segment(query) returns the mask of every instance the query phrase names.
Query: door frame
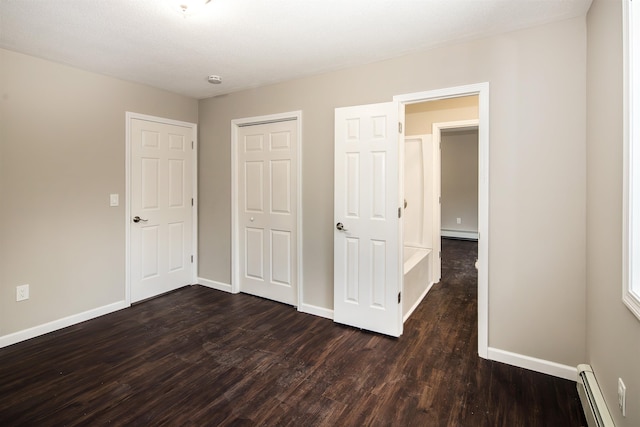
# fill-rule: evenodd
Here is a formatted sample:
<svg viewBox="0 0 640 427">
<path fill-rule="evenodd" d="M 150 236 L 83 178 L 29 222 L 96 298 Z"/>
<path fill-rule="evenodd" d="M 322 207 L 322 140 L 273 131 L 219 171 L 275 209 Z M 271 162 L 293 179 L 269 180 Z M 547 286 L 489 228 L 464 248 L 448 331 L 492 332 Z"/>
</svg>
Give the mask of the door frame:
<svg viewBox="0 0 640 427">
<path fill-rule="evenodd" d="M 296 147 L 297 160 L 295 170 L 297 180 L 296 197 L 296 208 L 297 212 L 295 223 L 297 237 L 296 241 L 297 281 L 295 301 L 297 310 L 301 310 L 303 298 L 303 262 L 302 239 L 303 235 L 302 228 L 302 110 L 236 119 L 231 120 L 231 281 L 230 292 L 235 294 L 240 292 L 240 264 L 239 244 L 238 193 L 238 182 L 237 178 L 238 168 L 237 162 L 238 132 L 240 127 L 286 121 L 296 121 L 297 142 Z"/>
<path fill-rule="evenodd" d="M 191 263 L 191 279 L 192 283 L 197 283 L 198 261 L 198 198 L 197 177 L 198 175 L 197 164 L 198 141 L 197 124 L 127 111 L 125 115 L 126 121 L 125 127 L 126 131 L 125 146 L 125 264 L 125 302 L 129 307 L 131 303 L 131 228 L 132 224 L 131 219 L 131 162 L 132 158 L 131 153 L 131 122 L 135 119 L 148 121 L 190 128 L 192 132 L 193 141 L 192 158 L 192 195 L 193 199 L 192 218 L 192 245 L 193 263 Z"/>
<path fill-rule="evenodd" d="M 478 99 L 478 160 L 479 164 L 478 179 L 478 315 L 478 355 L 484 359 L 488 359 L 488 343 L 489 339 L 488 328 L 489 294 L 489 208 L 490 204 L 489 181 L 489 154 L 490 150 L 489 129 L 489 82 L 473 84 L 393 96 L 393 100 L 406 104 L 477 95 Z"/>
<path fill-rule="evenodd" d="M 436 122 L 432 124 L 432 133 L 434 148 L 437 158 L 435 161 L 438 168 L 437 175 L 437 181 L 434 179 L 434 191 L 437 187 L 437 194 L 441 196 L 441 178 L 442 174 L 441 151 L 442 131 L 447 130 L 456 129 L 460 130 L 465 129 L 474 129 L 479 132 L 480 119 L 470 119 L 468 120 L 463 120 L 443 122 Z M 442 208 L 441 203 L 439 205 L 437 222 L 438 228 L 438 233 L 441 240 L 441 212 Z M 434 227 L 436 224 L 436 218 L 434 218 Z M 441 267 L 439 271 L 441 279 Z"/>
</svg>

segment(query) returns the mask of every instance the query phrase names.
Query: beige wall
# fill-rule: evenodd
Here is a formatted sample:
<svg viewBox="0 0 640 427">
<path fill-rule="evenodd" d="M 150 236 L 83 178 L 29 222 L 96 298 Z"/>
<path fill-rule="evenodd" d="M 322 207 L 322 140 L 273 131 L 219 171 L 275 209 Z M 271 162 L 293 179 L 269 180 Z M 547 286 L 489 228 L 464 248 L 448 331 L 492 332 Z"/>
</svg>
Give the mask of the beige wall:
<svg viewBox="0 0 640 427">
<path fill-rule="evenodd" d="M 465 149 L 460 151 L 461 145 L 469 145 L 467 141 L 449 147 L 443 146 L 441 154 L 441 188 L 442 192 L 441 229 L 478 232 L 478 198 L 477 185 L 478 159 L 477 148 L 478 144 L 476 132 L 474 161 L 471 157 L 472 152 Z M 478 119 L 479 115 L 479 103 L 478 96 L 467 96 L 455 98 L 406 105 L 405 116 L 406 135 L 413 135 L 432 134 L 432 127 L 433 123 Z M 470 183 L 473 179 L 476 190 L 474 194 L 470 194 L 471 187 L 464 187 L 465 196 L 447 184 L 456 185 L 452 180 L 445 182 L 445 176 L 457 181 L 455 177 L 459 177 L 461 182 Z M 455 222 L 458 217 L 462 218 L 463 223 L 459 225 Z M 470 160 L 474 164 L 468 168 Z M 452 156 L 446 155 L 447 149 Z M 455 135 L 462 135 L 456 132 Z M 449 133 L 449 137 L 454 134 Z M 445 137 L 443 133 L 443 142 Z"/>
<path fill-rule="evenodd" d="M 414 135 L 432 134 L 432 127 L 433 123 L 438 123 L 465 120 L 478 119 L 478 96 L 467 96 L 455 98 L 411 104 L 407 105 L 405 111 L 405 123 L 406 129 L 405 133 L 407 136 Z"/>
<path fill-rule="evenodd" d="M 587 280 L 587 345 L 588 361 L 593 368 L 617 427 L 640 426 L 640 321 L 622 304 L 622 167 L 623 163 L 622 70 L 622 2 L 611 0 L 594 0 L 588 15 L 588 70 L 587 92 L 588 96 L 587 125 Z M 617 405 L 617 381 L 619 377 L 625 382 L 627 389 L 627 416 L 623 419 Z"/>
<path fill-rule="evenodd" d="M 453 45 L 365 66 L 240 92 L 201 101 L 199 110 L 200 140 L 200 277 L 230 284 L 231 210 L 230 123 L 232 119 L 297 110 L 303 110 L 302 157 L 304 303 L 331 309 L 333 298 L 333 143 L 334 111 L 335 107 L 390 101 L 394 95 L 488 81 L 490 85 L 490 163 L 489 346 L 571 366 L 585 360 L 585 309 L 586 152 L 585 142 L 586 28 L 585 17 L 474 41 Z"/>
<path fill-rule="evenodd" d="M 0 210 L 0 337 L 5 335 L 124 300 L 125 296 L 125 204 L 125 112 L 129 111 L 192 122 L 197 122 L 197 100 L 140 85 L 130 83 L 0 49 Z M 15 286 L 30 284 L 30 300 L 15 302 Z M 120 207 L 109 207 L 109 193 L 119 193 Z"/>
<path fill-rule="evenodd" d="M 478 130 L 466 130 L 464 131 L 452 131 L 442 132 L 441 143 L 441 229 L 446 230 L 464 231 L 478 233 Z M 461 218 L 461 224 L 457 224 L 457 218 Z"/>
</svg>

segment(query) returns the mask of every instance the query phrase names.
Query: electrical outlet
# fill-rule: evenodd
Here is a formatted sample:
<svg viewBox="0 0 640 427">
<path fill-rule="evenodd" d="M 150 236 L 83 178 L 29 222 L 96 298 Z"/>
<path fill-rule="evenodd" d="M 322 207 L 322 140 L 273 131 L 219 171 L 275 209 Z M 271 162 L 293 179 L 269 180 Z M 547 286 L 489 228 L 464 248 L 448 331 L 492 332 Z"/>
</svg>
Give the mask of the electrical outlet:
<svg viewBox="0 0 640 427">
<path fill-rule="evenodd" d="M 618 378 L 618 401 L 619 407 L 624 418 L 625 416 L 626 418 L 626 387 L 624 383 L 621 378 Z"/>
<path fill-rule="evenodd" d="M 16 287 L 16 301 L 21 301 L 29 299 L 29 286 L 30 285 L 26 284 L 25 285 L 21 285 Z"/>
<path fill-rule="evenodd" d="M 461 218 L 457 218 L 457 220 L 456 218 L 457 224 L 461 224 L 462 220 L 461 222 Z"/>
</svg>

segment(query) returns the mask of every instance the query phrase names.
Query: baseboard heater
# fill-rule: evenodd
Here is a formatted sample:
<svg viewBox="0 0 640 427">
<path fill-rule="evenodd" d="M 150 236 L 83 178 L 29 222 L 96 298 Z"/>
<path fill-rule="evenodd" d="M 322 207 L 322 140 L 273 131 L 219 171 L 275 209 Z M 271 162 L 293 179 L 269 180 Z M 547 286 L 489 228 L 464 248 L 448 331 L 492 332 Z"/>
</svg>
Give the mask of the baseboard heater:
<svg viewBox="0 0 640 427">
<path fill-rule="evenodd" d="M 577 366 L 578 376 L 577 389 L 587 421 L 588 427 L 615 427 L 613 420 L 610 414 L 603 396 L 591 366 L 586 364 L 581 364 Z"/>
</svg>

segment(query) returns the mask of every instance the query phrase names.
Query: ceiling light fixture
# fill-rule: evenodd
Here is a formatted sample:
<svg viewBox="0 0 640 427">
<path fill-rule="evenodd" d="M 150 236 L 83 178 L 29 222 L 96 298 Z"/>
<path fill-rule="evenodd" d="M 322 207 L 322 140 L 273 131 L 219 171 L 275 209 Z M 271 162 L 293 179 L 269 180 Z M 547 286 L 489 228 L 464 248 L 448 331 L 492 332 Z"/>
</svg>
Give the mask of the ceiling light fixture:
<svg viewBox="0 0 640 427">
<path fill-rule="evenodd" d="M 198 12 L 202 10 L 206 4 L 207 4 L 212 0 L 172 0 L 176 8 L 184 15 L 190 15 Z"/>
</svg>

